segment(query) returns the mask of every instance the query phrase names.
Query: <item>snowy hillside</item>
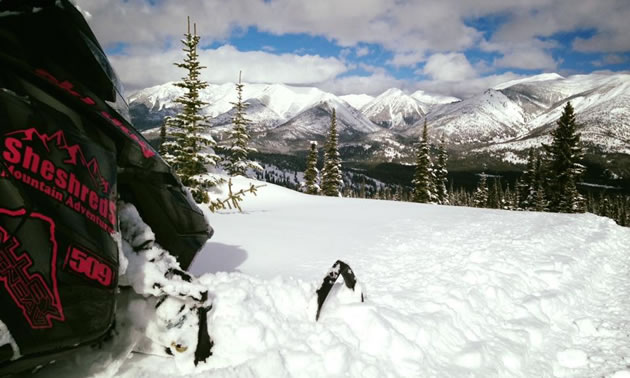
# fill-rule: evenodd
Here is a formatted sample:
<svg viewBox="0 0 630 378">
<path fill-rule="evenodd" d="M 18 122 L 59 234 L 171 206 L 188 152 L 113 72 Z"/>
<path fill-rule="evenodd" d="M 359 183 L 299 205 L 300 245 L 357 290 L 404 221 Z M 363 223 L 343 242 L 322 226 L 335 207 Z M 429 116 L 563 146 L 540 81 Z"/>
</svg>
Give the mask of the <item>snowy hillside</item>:
<svg viewBox="0 0 630 378">
<path fill-rule="evenodd" d="M 244 202 L 244 213 L 229 211 L 208 215 L 216 234 L 194 261 L 192 270 L 210 290 L 214 305 L 210 317 L 210 333 L 216 343 L 208 363 L 184 369 L 168 358 L 136 354 L 126 359 L 124 342 L 116 345 L 112 356 L 112 340 L 84 358 L 58 362 L 38 372 L 41 377 L 113 376 L 122 377 L 175 377 L 179 376 L 238 377 L 629 377 L 630 291 L 628 250 L 630 229 L 617 226 L 610 220 L 587 214 L 571 215 L 490 210 L 369 200 L 308 196 L 269 184 Z M 368 299 L 362 304 L 340 282 L 335 286 L 318 322 L 314 321 L 314 292 L 328 268 L 339 258 L 351 264 Z M 133 329 L 120 333 L 128 343 Z M 246 186 L 246 180 L 239 179 L 236 184 Z M 142 303 L 134 302 L 136 312 Z"/>
<path fill-rule="evenodd" d="M 372 100 L 361 108 L 361 112 L 374 123 L 385 128 L 403 130 L 407 128 L 420 120 L 425 114 L 419 101 L 412 97 L 405 94 L 402 90 L 395 88 L 391 88 Z"/>
<path fill-rule="evenodd" d="M 492 89 L 499 90 L 507 88 L 513 86 L 517 84 L 526 83 L 531 83 L 545 81 L 564 79 L 565 78 L 556 73 L 546 73 L 542 74 L 536 75 L 520 79 L 513 80 L 506 82 L 502 83 L 494 86 Z"/>
<path fill-rule="evenodd" d="M 427 115 L 428 122 L 433 135 L 444 135 L 449 142 L 458 144 L 467 143 L 474 143 L 504 140 L 518 135 L 525 131 L 524 127 L 527 117 L 524 110 L 499 91 L 487 90 L 481 95 L 458 102 L 438 107 Z M 419 122 L 413 127 L 406 131 L 407 135 L 416 137 L 422 133 L 423 122 Z"/>
<path fill-rule="evenodd" d="M 437 105 L 453 103 L 455 102 L 462 101 L 458 97 L 446 96 L 435 94 L 431 94 L 426 92 L 422 90 L 419 90 L 411 94 L 411 96 L 420 102 L 424 113 L 427 113 L 431 111 L 431 109 Z"/>
<path fill-rule="evenodd" d="M 482 150 L 489 151 L 516 151 L 538 146 L 548 138 L 546 134 L 560 116 L 567 101 L 571 101 L 575 111 L 579 130 L 582 135 L 582 139 L 587 145 L 594 146 L 604 152 L 617 152 L 630 154 L 630 98 L 630 75 L 624 74 L 611 75 L 603 74 L 593 74 L 589 75 L 576 75 L 562 80 L 556 79 L 543 86 L 532 83 L 518 83 L 501 91 L 531 113 L 531 119 L 525 127 L 531 131 L 515 140 L 487 147 Z"/>
</svg>

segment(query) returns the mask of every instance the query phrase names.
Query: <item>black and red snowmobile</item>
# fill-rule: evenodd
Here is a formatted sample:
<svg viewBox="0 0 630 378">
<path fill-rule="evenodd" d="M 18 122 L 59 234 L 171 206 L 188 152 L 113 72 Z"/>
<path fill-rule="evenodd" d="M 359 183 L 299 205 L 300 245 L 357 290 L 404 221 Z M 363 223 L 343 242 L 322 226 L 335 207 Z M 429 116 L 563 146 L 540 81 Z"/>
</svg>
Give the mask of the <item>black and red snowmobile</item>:
<svg viewBox="0 0 630 378">
<path fill-rule="evenodd" d="M 123 241 L 139 254 L 157 244 L 175 258 L 170 260 L 161 254 L 149 259 L 153 263 L 160 259 L 163 278 L 189 283 L 193 278 L 184 271 L 213 232 L 201 211 L 168 165 L 132 125 L 119 82 L 102 49 L 80 12 L 67 0 L 0 0 L 0 377 L 44 365 L 84 346 L 95 344 L 110 335 L 115 323 L 117 294 L 119 290 L 119 262 Z M 207 359 L 211 354 L 212 342 L 207 332 L 208 293 L 196 287 L 183 293 L 171 292 L 155 282 L 156 309 L 172 296 L 178 298 L 186 309 L 197 317 L 194 324 L 198 329 L 194 351 L 194 363 Z M 348 287 L 354 288 L 355 280 L 351 270 L 339 261 L 329 273 L 318 293 L 317 317 L 327 294 L 339 275 L 343 276 Z M 129 202 L 154 233 L 139 235 L 121 222 L 119 213 L 124 211 Z M 189 349 L 174 342 L 164 347 L 167 354 Z"/>
<path fill-rule="evenodd" d="M 119 263 L 119 247 L 115 235 L 119 233 L 118 200 L 132 202 L 155 234 L 155 241 L 174 255 L 183 269 L 187 268 L 196 253 L 213 233 L 203 214 L 187 194 L 176 176 L 146 140 L 132 127 L 119 83 L 98 42 L 79 11 L 67 0 L 48 1 L 2 0 L 0 4 L 0 376 L 40 365 L 80 346 L 97 342 L 106 335 L 114 323 Z M 144 245 L 133 246 L 142 249 L 154 240 L 143 240 Z"/>
</svg>

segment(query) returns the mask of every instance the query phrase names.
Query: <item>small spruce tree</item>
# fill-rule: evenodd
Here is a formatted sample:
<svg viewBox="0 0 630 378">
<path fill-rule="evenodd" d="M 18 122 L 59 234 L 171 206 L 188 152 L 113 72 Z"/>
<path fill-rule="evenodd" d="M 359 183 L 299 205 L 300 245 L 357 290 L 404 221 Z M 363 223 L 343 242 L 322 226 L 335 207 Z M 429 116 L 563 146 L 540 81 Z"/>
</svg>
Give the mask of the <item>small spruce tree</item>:
<svg viewBox="0 0 630 378">
<path fill-rule="evenodd" d="M 548 189 L 550 207 L 552 211 L 573 213 L 574 212 L 584 212 L 584 199 L 577 190 L 576 183 L 584 171 L 584 167 L 581 163 L 583 156 L 583 150 L 576 124 L 574 111 L 571 103 L 568 101 L 561 116 L 557 122 L 557 126 L 551 133 L 553 139 L 551 145 L 543 145 L 548 155 L 547 169 L 549 174 Z"/>
<path fill-rule="evenodd" d="M 322 172 L 322 193 L 327 196 L 339 196 L 341 187 L 343 183 L 341 168 L 341 161 L 338 149 L 338 139 L 336 125 L 336 113 L 335 109 L 332 109 L 331 118 L 331 123 L 328 136 L 325 147 L 324 164 Z"/>
<path fill-rule="evenodd" d="M 160 129 L 160 134 L 158 150 L 161 156 L 165 158 L 168 153 L 168 150 L 166 144 L 165 144 L 167 140 L 167 133 L 166 120 L 161 124 Z"/>
<path fill-rule="evenodd" d="M 445 146 L 445 141 L 442 137 L 438 151 L 438 156 L 437 163 L 435 167 L 435 184 L 437 201 L 439 204 L 448 205 L 449 203 L 447 187 L 448 177 L 447 179 L 448 172 L 446 166 L 448 157 Z"/>
<path fill-rule="evenodd" d="M 236 175 L 246 176 L 248 168 L 259 171 L 263 168 L 257 163 L 248 159 L 248 154 L 257 151 L 255 148 L 249 146 L 250 137 L 247 128 L 251 121 L 245 117 L 245 112 L 247 105 L 243 100 L 243 89 L 244 85 L 241 80 L 241 73 L 239 73 L 239 81 L 236 85 L 237 97 L 237 101 L 232 103 L 235 109 L 235 114 L 232 120 L 233 127 L 229 135 L 230 145 L 227 149 L 227 161 L 225 167 L 230 176 L 238 176 Z"/>
<path fill-rule="evenodd" d="M 533 210 L 535 206 L 536 190 L 537 185 L 535 168 L 536 160 L 534 149 L 529 148 L 526 168 L 523 172 L 519 181 L 519 201 L 520 199 L 519 207 L 524 210 Z"/>
<path fill-rule="evenodd" d="M 474 206 L 482 208 L 487 207 L 488 199 L 488 189 L 487 180 L 485 172 L 481 172 L 480 179 L 477 188 L 473 196 L 473 202 Z"/>
<path fill-rule="evenodd" d="M 200 79 L 200 71 L 205 67 L 200 64 L 198 57 L 197 49 L 200 39 L 196 32 L 196 23 L 194 27 L 194 34 L 190 30 L 190 19 L 188 19 L 188 30 L 182 41 L 186 55 L 182 63 L 175 63 L 176 66 L 187 70 L 187 75 L 174 85 L 184 89 L 185 93 L 174 101 L 182 106 L 181 111 L 174 116 L 166 119 L 167 126 L 172 130 L 173 141 L 164 143 L 167 160 L 172 166 L 180 178 L 183 184 L 189 188 L 194 199 L 198 202 L 209 202 L 207 190 L 216 183 L 210 179 L 204 177 L 208 165 L 215 165 L 220 158 L 213 152 L 217 144 L 210 135 L 203 132 L 207 131 L 207 116 L 201 114 L 201 108 L 208 104 L 200 99 L 200 91 L 209 85 Z"/>
<path fill-rule="evenodd" d="M 434 184 L 436 180 L 434 175 L 432 162 L 429 154 L 428 137 L 427 123 L 425 118 L 422 136 L 419 140 L 416 157 L 416 166 L 414 176 L 412 181 L 413 191 L 412 201 L 422 203 L 434 203 L 438 201 Z"/>
<path fill-rule="evenodd" d="M 319 171 L 317 167 L 318 154 L 317 149 L 317 141 L 310 141 L 310 150 L 307 158 L 306 169 L 304 173 L 304 177 L 305 181 L 304 188 L 307 194 L 319 194 L 320 188 L 318 182 Z"/>
</svg>

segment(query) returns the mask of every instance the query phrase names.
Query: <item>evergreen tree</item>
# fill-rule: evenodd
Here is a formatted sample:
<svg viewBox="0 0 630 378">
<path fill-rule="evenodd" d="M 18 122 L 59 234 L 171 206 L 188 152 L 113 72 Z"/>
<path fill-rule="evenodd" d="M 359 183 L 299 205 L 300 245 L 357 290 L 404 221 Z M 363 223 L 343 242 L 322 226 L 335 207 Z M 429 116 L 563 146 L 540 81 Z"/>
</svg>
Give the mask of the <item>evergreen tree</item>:
<svg viewBox="0 0 630 378">
<path fill-rule="evenodd" d="M 306 193 L 311 194 L 318 194 L 320 190 L 318 183 L 318 179 L 319 171 L 317 167 L 318 154 L 317 149 L 317 141 L 310 141 L 310 150 L 307 158 L 306 169 L 304 173 L 305 185 L 304 185 Z"/>
<path fill-rule="evenodd" d="M 227 150 L 227 163 L 225 167 L 230 176 L 238 176 L 236 175 L 246 176 L 247 169 L 250 168 L 258 171 L 263 169 L 259 164 L 248 159 L 249 152 L 256 152 L 255 148 L 249 147 L 249 135 L 247 127 L 251 121 L 245 117 L 245 111 L 248 105 L 243 102 L 242 95 L 244 85 L 241 81 L 241 73 L 239 73 L 239 81 L 236 85 L 237 97 L 237 101 L 232 103 L 235 109 L 235 114 L 232 120 L 233 126 L 229 136 L 231 143 Z"/>
<path fill-rule="evenodd" d="M 535 179 L 534 183 L 535 187 L 534 200 L 534 210 L 539 211 L 549 211 L 549 203 L 546 198 L 545 189 L 544 187 L 545 183 L 545 178 L 541 155 L 539 154 L 536 159 L 535 170 Z"/>
<path fill-rule="evenodd" d="M 438 156 L 437 163 L 435 169 L 435 184 L 437 201 L 439 204 L 448 205 L 449 203 L 447 187 L 448 177 L 447 179 L 448 172 L 446 168 L 446 165 L 448 157 L 445 147 L 445 142 L 443 137 L 438 150 Z"/>
<path fill-rule="evenodd" d="M 549 179 L 548 183 L 550 207 L 551 211 L 566 212 L 579 212 L 584 211 L 583 206 L 584 199 L 577 190 L 576 182 L 584 171 L 584 167 L 581 163 L 583 156 L 583 149 L 580 140 L 580 134 L 577 132 L 573 107 L 568 101 L 556 127 L 551 134 L 553 139 L 551 145 L 543 145 L 548 155 L 548 167 Z"/>
<path fill-rule="evenodd" d="M 413 187 L 412 202 L 429 203 L 435 203 L 437 200 L 436 190 L 434 184 L 436 180 L 434 175 L 432 162 L 429 153 L 428 138 L 427 123 L 425 118 L 422 136 L 419 141 L 416 158 L 416 166 L 414 176 L 412 181 Z"/>
<path fill-rule="evenodd" d="M 536 159 L 534 149 L 529 148 L 526 168 L 523 172 L 519 181 L 519 201 L 520 199 L 519 207 L 524 210 L 533 210 L 535 206 L 536 192 L 537 183 L 536 182 L 536 173 L 535 169 L 536 165 Z"/>
<path fill-rule="evenodd" d="M 168 154 L 168 150 L 166 145 L 165 145 L 167 138 L 166 121 L 163 121 L 160 127 L 160 136 L 158 150 L 161 156 L 166 159 L 166 155 Z"/>
<path fill-rule="evenodd" d="M 478 184 L 477 188 L 473 196 L 473 202 L 475 207 L 481 207 L 479 208 L 487 207 L 488 199 L 488 190 L 486 174 L 483 171 L 480 176 L 480 180 Z"/>
<path fill-rule="evenodd" d="M 338 149 L 338 145 L 336 125 L 336 113 L 335 109 L 332 109 L 331 120 L 331 125 L 325 147 L 324 166 L 322 172 L 322 193 L 327 196 L 339 196 L 342 183 L 343 183 L 341 169 L 341 161 Z"/>
<path fill-rule="evenodd" d="M 489 187 L 488 196 L 488 202 L 486 207 L 491 208 L 498 209 L 502 209 L 502 200 L 503 194 L 501 189 L 500 182 L 498 178 L 494 178 L 493 185 Z"/>
<path fill-rule="evenodd" d="M 206 130 L 208 117 L 201 114 L 202 107 L 208 104 L 201 100 L 199 95 L 201 90 L 206 88 L 208 84 L 200 79 L 200 72 L 204 67 L 199 64 L 197 49 L 200 39 L 196 32 L 196 23 L 194 27 L 194 34 L 190 32 L 190 20 L 188 20 L 188 30 L 182 41 L 186 55 L 182 63 L 174 63 L 177 67 L 185 69 L 188 74 L 179 82 L 174 84 L 179 87 L 185 89 L 185 93 L 174 101 L 182 106 L 181 111 L 174 116 L 166 119 L 167 126 L 172 130 L 173 141 L 164 143 L 167 160 L 172 166 L 185 186 L 189 187 L 194 199 L 198 202 L 209 202 L 207 189 L 216 183 L 211 180 L 202 176 L 208 172 L 206 166 L 215 165 L 220 158 L 213 152 L 217 144 L 212 137 L 207 134 L 201 134 Z"/>
<path fill-rule="evenodd" d="M 506 188 L 504 192 L 502 203 L 502 209 L 507 210 L 514 210 L 513 205 L 514 200 L 512 192 L 511 192 L 509 183 L 506 183 Z"/>
</svg>

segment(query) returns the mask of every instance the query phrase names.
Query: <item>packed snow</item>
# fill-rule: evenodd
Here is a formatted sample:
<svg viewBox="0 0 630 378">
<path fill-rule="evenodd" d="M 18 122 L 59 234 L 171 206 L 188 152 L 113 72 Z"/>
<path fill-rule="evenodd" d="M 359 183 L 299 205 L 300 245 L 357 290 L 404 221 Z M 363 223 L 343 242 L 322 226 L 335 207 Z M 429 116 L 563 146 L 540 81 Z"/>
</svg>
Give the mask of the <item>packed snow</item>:
<svg viewBox="0 0 630 378">
<path fill-rule="evenodd" d="M 136 353 L 126 356 L 139 331 L 132 318 L 146 305 L 137 297 L 121 316 L 122 332 L 99 350 L 66 364 L 61 362 L 40 371 L 41 376 L 71 376 L 163 377 L 186 376 L 231 377 L 568 377 L 626 377 L 630 375 L 630 301 L 629 262 L 630 229 L 619 227 L 611 220 L 589 214 L 573 215 L 506 211 L 371 200 L 310 196 L 266 183 L 255 197 L 248 195 L 243 204 L 244 212 L 228 211 L 207 215 L 216 233 L 193 262 L 191 271 L 201 278 L 196 282 L 208 288 L 214 306 L 209 316 L 209 332 L 216 345 L 207 363 L 184 369 L 169 358 Z M 338 282 L 315 322 L 314 294 L 325 273 L 338 258 L 350 264 L 367 299 L 364 303 Z M 236 178 L 236 189 L 248 186 L 251 180 Z M 97 359 L 98 352 L 107 356 Z"/>
</svg>

